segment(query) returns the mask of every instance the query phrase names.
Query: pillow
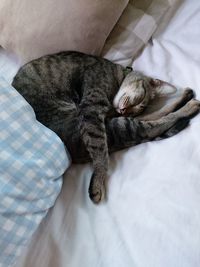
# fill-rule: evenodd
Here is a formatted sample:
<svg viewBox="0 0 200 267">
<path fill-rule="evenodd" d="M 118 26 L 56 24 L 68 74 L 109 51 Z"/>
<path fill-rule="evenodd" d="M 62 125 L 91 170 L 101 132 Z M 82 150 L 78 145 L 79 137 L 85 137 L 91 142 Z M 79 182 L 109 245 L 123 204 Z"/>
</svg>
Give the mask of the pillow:
<svg viewBox="0 0 200 267">
<path fill-rule="evenodd" d="M 58 52 L 64 50 L 75 50 L 91 54 L 99 54 L 101 51 L 107 37 L 121 15 L 124 9 L 128 5 L 128 0 L 75 0 L 42 0 L 0 0 L 0 45 L 11 52 L 13 52 L 19 56 L 23 63 L 47 54 Z"/>
<path fill-rule="evenodd" d="M 62 175 L 69 165 L 70 161 L 68 157 L 63 144 L 56 134 L 38 122 L 31 107 L 17 91 L 0 78 L 0 200 L 0 267 L 12 267 L 17 257 L 28 241 L 39 224 L 46 214 L 49 208 L 53 206 L 62 186 Z"/>
<path fill-rule="evenodd" d="M 161 20 L 170 7 L 174 5 L 177 0 L 130 0 L 128 5 L 110 35 L 106 42 L 101 55 L 110 60 L 123 65 L 131 65 L 134 59 L 136 58 L 147 43 L 157 28 Z"/>
</svg>

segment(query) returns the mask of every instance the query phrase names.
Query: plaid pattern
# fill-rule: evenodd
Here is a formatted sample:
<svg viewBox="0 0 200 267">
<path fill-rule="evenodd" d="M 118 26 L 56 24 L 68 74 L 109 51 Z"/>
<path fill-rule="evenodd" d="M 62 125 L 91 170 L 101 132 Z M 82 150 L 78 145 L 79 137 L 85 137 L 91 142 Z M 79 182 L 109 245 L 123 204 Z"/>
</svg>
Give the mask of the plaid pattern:
<svg viewBox="0 0 200 267">
<path fill-rule="evenodd" d="M 10 86 L 0 77 L 0 200 L 0 267 L 8 267 L 13 265 L 17 257 L 49 209 L 54 203 L 61 189 L 62 183 L 62 175 L 69 165 L 69 161 L 63 144 L 56 134 L 36 121 L 34 112 L 32 108 L 16 90 Z"/>
<path fill-rule="evenodd" d="M 20 66 L 20 65 L 19 61 L 18 63 L 15 57 L 7 51 L 0 47 L 0 71 L 1 77 L 5 77 L 3 78 L 10 83 L 11 83 L 13 78 L 16 74 Z"/>
<path fill-rule="evenodd" d="M 110 60 L 123 65 L 131 65 L 133 61 L 138 55 L 144 47 L 149 40 L 156 29 L 162 18 L 168 10 L 177 0 L 130 0 L 129 3 L 121 17 L 108 38 L 104 47 L 102 54 L 105 57 Z"/>
</svg>

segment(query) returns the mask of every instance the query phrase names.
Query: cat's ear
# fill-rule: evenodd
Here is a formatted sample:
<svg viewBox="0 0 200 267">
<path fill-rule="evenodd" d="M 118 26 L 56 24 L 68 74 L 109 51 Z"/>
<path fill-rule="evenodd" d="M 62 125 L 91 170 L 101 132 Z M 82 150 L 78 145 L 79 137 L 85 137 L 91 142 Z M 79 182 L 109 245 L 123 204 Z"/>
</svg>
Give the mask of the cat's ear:
<svg viewBox="0 0 200 267">
<path fill-rule="evenodd" d="M 156 95 L 160 96 L 161 97 L 166 96 L 172 94 L 174 94 L 177 90 L 177 88 L 169 83 L 158 79 L 155 79 L 151 78 L 150 81 L 151 86 L 152 86 L 156 93 Z"/>
</svg>

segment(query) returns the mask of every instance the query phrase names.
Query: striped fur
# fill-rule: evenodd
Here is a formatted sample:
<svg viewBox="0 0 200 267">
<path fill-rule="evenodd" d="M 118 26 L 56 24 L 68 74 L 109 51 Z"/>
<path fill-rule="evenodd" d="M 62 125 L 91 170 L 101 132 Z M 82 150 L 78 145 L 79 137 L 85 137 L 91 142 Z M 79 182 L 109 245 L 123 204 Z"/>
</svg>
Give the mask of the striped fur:
<svg viewBox="0 0 200 267">
<path fill-rule="evenodd" d="M 160 136 L 163 138 L 174 135 L 182 129 L 180 122 L 189 121 L 190 116 L 199 111 L 199 102 L 195 100 L 191 100 L 182 108 L 173 113 L 168 110 L 170 114 L 167 115 L 154 121 L 147 121 L 131 117 L 125 117 L 117 115 L 113 106 L 113 100 L 118 91 L 121 84 L 125 77 L 124 68 L 105 59 L 76 52 L 62 52 L 57 54 L 43 57 L 27 64 L 20 69 L 13 81 L 13 85 L 24 97 L 32 106 L 35 111 L 37 119 L 42 123 L 57 133 L 63 141 L 67 147 L 74 163 L 78 163 L 92 161 L 94 169 L 89 188 L 89 195 L 93 202 L 97 203 L 104 199 L 109 157 L 108 153 L 154 139 Z M 191 92 L 186 91 L 183 98 L 188 100 L 192 98 Z M 179 104 L 181 108 L 182 99 Z"/>
</svg>

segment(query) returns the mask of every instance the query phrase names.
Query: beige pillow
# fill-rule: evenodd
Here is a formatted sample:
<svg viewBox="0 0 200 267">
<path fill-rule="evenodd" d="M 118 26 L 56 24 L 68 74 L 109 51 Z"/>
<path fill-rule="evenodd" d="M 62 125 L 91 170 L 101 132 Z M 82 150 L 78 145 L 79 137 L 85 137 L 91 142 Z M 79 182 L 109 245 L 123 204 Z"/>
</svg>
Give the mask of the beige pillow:
<svg viewBox="0 0 200 267">
<path fill-rule="evenodd" d="M 139 54 L 144 47 L 157 29 L 158 26 L 166 13 L 172 9 L 175 4 L 177 4 L 178 0 L 130 0 L 128 5 L 114 28 L 106 42 L 101 55 L 117 63 L 124 65 L 131 65 L 133 61 Z"/>
<path fill-rule="evenodd" d="M 57 52 L 65 50 L 75 50 L 87 53 L 99 55 L 101 51 L 106 39 L 127 5 L 129 0 L 0 0 L 0 45 L 11 52 L 15 53 L 22 61 L 23 63 L 39 57 L 43 55 Z"/>
</svg>

